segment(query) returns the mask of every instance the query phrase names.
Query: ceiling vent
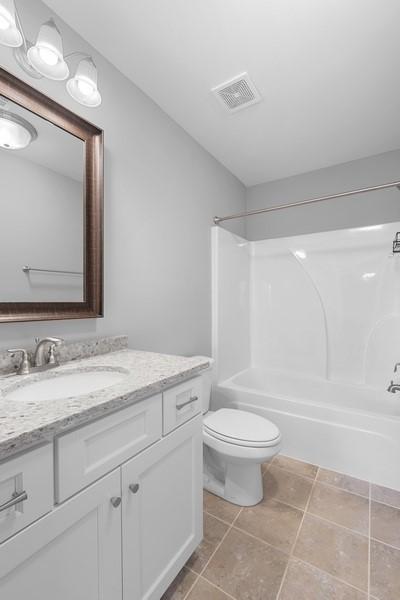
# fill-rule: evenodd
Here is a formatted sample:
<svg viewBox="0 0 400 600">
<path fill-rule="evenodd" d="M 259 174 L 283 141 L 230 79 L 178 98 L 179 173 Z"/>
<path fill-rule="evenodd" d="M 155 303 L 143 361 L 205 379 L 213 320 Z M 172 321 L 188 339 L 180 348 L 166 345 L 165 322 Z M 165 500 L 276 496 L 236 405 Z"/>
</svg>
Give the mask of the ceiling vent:
<svg viewBox="0 0 400 600">
<path fill-rule="evenodd" d="M 216 87 L 211 90 L 217 97 L 224 107 L 228 108 L 229 112 L 235 112 L 245 108 L 261 101 L 261 97 L 246 72 L 242 74 Z"/>
</svg>

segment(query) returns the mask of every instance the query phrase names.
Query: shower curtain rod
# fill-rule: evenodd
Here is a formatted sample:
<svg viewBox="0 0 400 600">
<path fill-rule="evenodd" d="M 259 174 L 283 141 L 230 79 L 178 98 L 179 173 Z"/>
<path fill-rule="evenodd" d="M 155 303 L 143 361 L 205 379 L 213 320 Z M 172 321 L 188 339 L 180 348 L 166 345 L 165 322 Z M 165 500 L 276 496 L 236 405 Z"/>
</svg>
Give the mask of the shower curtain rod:
<svg viewBox="0 0 400 600">
<path fill-rule="evenodd" d="M 301 206 L 324 201 L 327 200 L 349 196 L 369 192 L 395 187 L 400 188 L 400 181 L 387 183 L 348 191 L 335 194 L 318 197 L 296 202 L 273 206 L 241 213 L 234 214 L 223 217 L 214 216 L 214 224 L 218 225 L 220 223 L 224 221 L 239 218 L 280 210 L 292 207 Z"/>
</svg>

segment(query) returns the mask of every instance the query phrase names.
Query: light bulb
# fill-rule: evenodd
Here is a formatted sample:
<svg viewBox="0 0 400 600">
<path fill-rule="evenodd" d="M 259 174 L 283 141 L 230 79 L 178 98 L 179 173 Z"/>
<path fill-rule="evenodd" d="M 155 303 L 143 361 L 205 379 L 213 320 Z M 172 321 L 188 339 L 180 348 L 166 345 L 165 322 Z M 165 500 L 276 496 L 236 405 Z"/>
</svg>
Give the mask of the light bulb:
<svg viewBox="0 0 400 600">
<path fill-rule="evenodd" d="M 69 74 L 69 69 L 63 55 L 63 47 L 61 34 L 54 21 L 51 19 L 43 24 L 40 29 L 37 38 L 36 43 L 27 50 L 27 55 L 30 65 L 39 73 L 45 77 L 54 80 L 63 80 L 67 78 Z"/>
<path fill-rule="evenodd" d="M 78 79 L 77 81 L 77 85 L 79 89 L 80 92 L 85 96 L 90 96 L 94 94 L 96 90 L 95 86 L 90 82 L 87 81 L 83 79 Z"/>
<path fill-rule="evenodd" d="M 15 9 L 14 0 L 0 0 L 0 44 L 6 46 L 15 48 L 20 47 L 23 43 L 22 35 L 16 23 Z"/>
<path fill-rule="evenodd" d="M 50 48 L 42 46 L 38 48 L 38 52 L 40 57 L 43 62 L 50 66 L 55 66 L 59 60 L 58 56 L 56 52 Z"/>
<path fill-rule="evenodd" d="M 89 107 L 98 107 L 101 103 L 101 96 L 97 86 L 97 70 L 92 58 L 88 56 L 81 60 L 77 67 L 75 75 L 67 83 L 67 92 L 78 102 Z"/>
<path fill-rule="evenodd" d="M 0 30 L 5 31 L 10 28 L 10 23 L 8 19 L 7 19 L 2 15 L 0 15 Z"/>
</svg>

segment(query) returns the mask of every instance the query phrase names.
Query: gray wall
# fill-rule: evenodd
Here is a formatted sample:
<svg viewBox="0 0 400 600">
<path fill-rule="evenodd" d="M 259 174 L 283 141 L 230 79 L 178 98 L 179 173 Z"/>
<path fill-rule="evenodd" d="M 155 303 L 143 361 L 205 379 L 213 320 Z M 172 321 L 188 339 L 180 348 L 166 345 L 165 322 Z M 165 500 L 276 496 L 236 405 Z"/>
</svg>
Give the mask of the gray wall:
<svg viewBox="0 0 400 600">
<path fill-rule="evenodd" d="M 395 188 L 388 190 L 328 201 L 311 205 L 283 210 L 246 218 L 246 234 L 249 240 L 256 240 L 351 227 L 364 226 L 400 220 L 400 192 Z M 247 209 L 250 210 L 302 200 L 316 196 L 327 195 L 347 190 L 400 180 L 400 150 L 323 169 L 284 179 L 254 186 L 247 190 Z"/>
<path fill-rule="evenodd" d="M 86 109 L 75 102 L 66 94 L 64 83 L 29 79 L 13 60 L 11 49 L 0 47 L 0 65 L 105 130 L 105 319 L 17 324 L 0 324 L 0 347 L 32 343 L 33 336 L 51 334 L 71 338 L 109 334 L 128 333 L 131 347 L 158 351 L 187 354 L 211 352 L 211 261 L 210 228 L 213 215 L 242 211 L 245 205 L 245 190 L 242 184 L 204 150 L 143 93 L 102 57 L 96 53 L 74 32 L 59 20 L 64 38 L 65 53 L 78 49 L 92 52 L 98 67 L 103 103 L 98 109 Z M 39 25 L 52 14 L 42 3 L 35 0 L 18 0 L 28 39 L 35 39 Z M 243 225 L 239 222 L 232 225 L 238 233 L 243 233 Z"/>
</svg>

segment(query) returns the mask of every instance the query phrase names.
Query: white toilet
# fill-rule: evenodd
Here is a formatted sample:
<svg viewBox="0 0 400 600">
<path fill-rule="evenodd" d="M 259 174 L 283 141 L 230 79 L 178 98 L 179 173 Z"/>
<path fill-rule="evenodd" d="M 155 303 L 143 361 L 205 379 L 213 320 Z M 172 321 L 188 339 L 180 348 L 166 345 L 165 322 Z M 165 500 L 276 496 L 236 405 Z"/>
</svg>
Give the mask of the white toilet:
<svg viewBox="0 0 400 600">
<path fill-rule="evenodd" d="M 236 409 L 222 408 L 216 411 L 209 411 L 211 395 L 211 370 L 203 374 L 204 387 L 203 394 L 203 440 L 204 462 L 204 488 L 228 501 L 241 506 L 251 506 L 260 502 L 263 498 L 263 492 L 261 464 L 269 460 L 280 451 L 281 434 L 277 426 L 270 421 L 256 414 Z"/>
</svg>

